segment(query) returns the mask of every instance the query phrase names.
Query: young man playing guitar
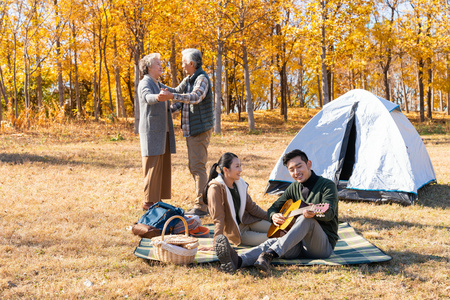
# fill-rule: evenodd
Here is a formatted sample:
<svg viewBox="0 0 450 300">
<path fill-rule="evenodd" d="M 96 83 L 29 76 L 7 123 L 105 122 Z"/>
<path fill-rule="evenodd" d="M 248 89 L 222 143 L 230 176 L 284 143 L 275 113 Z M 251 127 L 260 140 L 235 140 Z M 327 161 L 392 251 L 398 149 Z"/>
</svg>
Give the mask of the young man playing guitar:
<svg viewBox="0 0 450 300">
<path fill-rule="evenodd" d="M 288 199 L 305 202 L 311 204 L 318 204 L 322 203 L 328 206 L 328 210 L 319 218 L 312 210 L 305 210 L 297 218 L 288 232 L 280 238 L 272 238 L 246 252 L 239 255 L 230 245 L 225 235 L 218 235 L 215 240 L 215 251 L 221 264 L 221 269 L 226 272 L 233 272 L 237 269 L 253 265 L 264 271 L 268 271 L 272 260 L 278 257 L 289 259 L 300 258 L 326 258 L 331 255 L 338 239 L 338 194 L 336 185 L 332 181 L 317 175 L 311 170 L 312 163 L 304 152 L 296 149 L 284 155 L 282 164 L 287 167 L 291 176 L 295 180 L 286 190 L 283 194 L 268 210 L 269 218 L 276 227 L 282 225 L 286 219 L 280 210 Z"/>
</svg>

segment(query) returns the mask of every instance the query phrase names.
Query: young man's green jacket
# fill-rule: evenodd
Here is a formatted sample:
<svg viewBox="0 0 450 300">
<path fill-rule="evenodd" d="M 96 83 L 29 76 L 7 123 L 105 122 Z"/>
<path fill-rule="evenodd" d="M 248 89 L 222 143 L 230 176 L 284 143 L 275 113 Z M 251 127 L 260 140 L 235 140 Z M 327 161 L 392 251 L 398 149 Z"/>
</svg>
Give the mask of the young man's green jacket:
<svg viewBox="0 0 450 300">
<path fill-rule="evenodd" d="M 269 219 L 272 220 L 273 214 L 280 212 L 281 208 L 287 200 L 291 199 L 295 202 L 300 200 L 306 203 L 310 203 L 314 204 L 325 203 L 329 203 L 329 208 L 323 217 L 314 217 L 327 235 L 330 243 L 334 249 L 338 239 L 338 193 L 336 185 L 331 180 L 318 176 L 319 178 L 310 193 L 306 201 L 303 197 L 301 192 L 302 188 L 302 184 L 298 182 L 294 182 L 287 188 L 283 194 L 268 210 Z"/>
</svg>

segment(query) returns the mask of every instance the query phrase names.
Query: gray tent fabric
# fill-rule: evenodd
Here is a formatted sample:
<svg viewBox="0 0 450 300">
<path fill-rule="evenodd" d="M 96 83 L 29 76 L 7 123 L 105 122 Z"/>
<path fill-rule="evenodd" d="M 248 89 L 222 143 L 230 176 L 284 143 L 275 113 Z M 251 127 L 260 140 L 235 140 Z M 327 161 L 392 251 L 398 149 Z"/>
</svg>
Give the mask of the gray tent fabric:
<svg viewBox="0 0 450 300">
<path fill-rule="evenodd" d="M 286 169 L 282 164 L 282 158 L 285 153 L 295 149 L 299 149 L 305 152 L 313 163 L 312 168 L 317 174 L 334 181 L 337 185 L 340 199 L 369 201 L 380 203 L 396 202 L 405 205 L 411 205 L 417 198 L 417 192 L 423 186 L 436 180 L 435 173 L 430 158 L 421 138 L 413 126 L 401 111 L 398 105 L 376 96 L 368 91 L 359 89 L 350 91 L 329 103 L 302 128 L 283 152 L 270 175 L 266 193 L 282 193 L 293 180 Z"/>
</svg>

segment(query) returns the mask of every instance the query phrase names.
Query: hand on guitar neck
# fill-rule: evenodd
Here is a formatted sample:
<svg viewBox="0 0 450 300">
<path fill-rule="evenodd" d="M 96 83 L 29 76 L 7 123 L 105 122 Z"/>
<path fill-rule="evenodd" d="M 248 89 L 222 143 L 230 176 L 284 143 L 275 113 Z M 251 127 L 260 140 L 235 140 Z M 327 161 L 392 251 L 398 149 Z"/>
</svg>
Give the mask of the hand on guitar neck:
<svg viewBox="0 0 450 300">
<path fill-rule="evenodd" d="M 299 200 L 295 202 L 288 200 L 284 204 L 279 213 L 277 213 L 272 216 L 272 220 L 273 224 L 271 225 L 267 234 L 268 237 L 279 237 L 285 234 L 290 228 L 295 221 L 296 217 L 302 213 L 305 218 L 322 217 L 329 207 L 329 203 L 313 204 L 306 204 Z"/>
</svg>

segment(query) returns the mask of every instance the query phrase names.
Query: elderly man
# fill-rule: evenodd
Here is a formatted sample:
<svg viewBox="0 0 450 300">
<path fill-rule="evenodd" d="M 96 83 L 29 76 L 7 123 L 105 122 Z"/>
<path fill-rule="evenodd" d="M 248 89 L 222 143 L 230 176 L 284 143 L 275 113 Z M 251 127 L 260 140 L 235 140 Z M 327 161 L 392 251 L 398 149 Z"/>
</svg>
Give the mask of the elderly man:
<svg viewBox="0 0 450 300">
<path fill-rule="evenodd" d="M 186 214 L 194 214 L 200 216 L 208 215 L 207 205 L 203 202 L 203 191 L 208 179 L 207 176 L 206 165 L 208 157 L 207 149 L 209 145 L 214 121 L 212 87 L 210 79 L 206 73 L 202 68 L 202 55 L 200 51 L 196 49 L 186 49 L 182 51 L 182 66 L 184 70 L 188 75 L 177 88 L 163 88 L 158 99 L 162 101 L 173 99 L 172 110 L 173 112 L 181 110 L 181 124 L 183 135 L 186 139 L 188 153 L 189 169 L 195 181 L 196 195 L 194 206 L 191 210 L 187 211 Z"/>
</svg>

